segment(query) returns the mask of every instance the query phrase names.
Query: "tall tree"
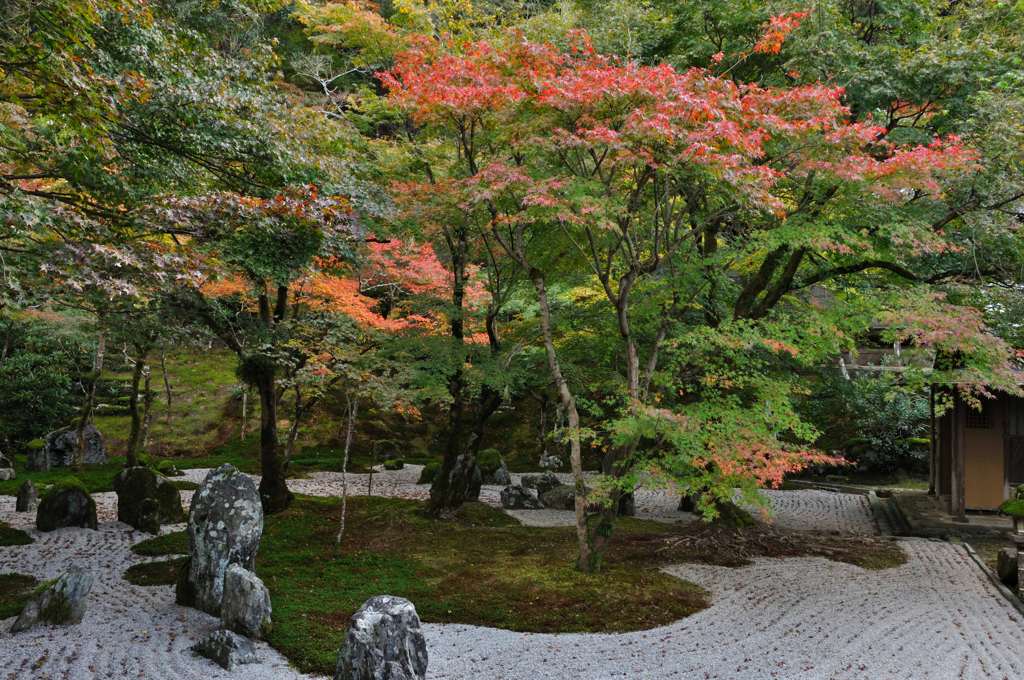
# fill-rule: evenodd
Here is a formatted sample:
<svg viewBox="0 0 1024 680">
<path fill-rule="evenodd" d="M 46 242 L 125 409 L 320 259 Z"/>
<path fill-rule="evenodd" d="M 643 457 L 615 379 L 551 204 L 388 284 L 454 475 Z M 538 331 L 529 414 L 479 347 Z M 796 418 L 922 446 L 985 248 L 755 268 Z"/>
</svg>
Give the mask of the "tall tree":
<svg viewBox="0 0 1024 680">
<path fill-rule="evenodd" d="M 708 288 L 717 291 L 698 327 L 725 338 L 743 327 L 763 335 L 768 347 L 786 347 L 766 334 L 779 328 L 769 323 L 782 302 L 834 274 L 816 263 L 830 252 L 858 249 L 940 251 L 947 246 L 935 218 L 947 212 L 941 194 L 942 179 L 970 169 L 976 156 L 952 138 L 904 148 L 882 140 L 879 126 L 851 122 L 840 89 L 814 85 L 778 89 L 738 83 L 700 69 L 678 72 L 666 65 L 647 67 L 598 55 L 584 35 L 567 52 L 511 39 L 499 46 L 475 42 L 453 51 L 427 43 L 397 56 L 395 67 L 381 76 L 393 102 L 405 108 L 429 140 L 452 143 L 466 170 L 443 181 L 425 182 L 417 194 L 424 202 L 460 205 L 477 230 L 490 233 L 521 266 L 534 287 L 541 310 L 541 330 L 553 378 L 569 418 L 570 448 L 577 481 L 577 511 L 581 569 L 596 570 L 611 528 L 619 493 L 633 483 L 642 422 L 667 419 L 652 403 L 679 401 L 673 393 L 647 394 L 669 326 Z M 603 466 L 610 480 L 604 511 L 588 518 L 583 489 L 577 397 L 562 370 L 551 322 L 549 288 L 552 261 L 569 257 L 588 269 L 604 293 L 619 336 L 623 369 L 621 416 L 609 426 L 616 445 Z M 714 446 L 719 462 L 711 469 L 699 462 L 711 456 L 706 440 L 678 451 L 688 465 L 673 464 L 684 486 L 717 470 L 723 478 L 758 477 L 755 469 L 774 457 L 793 470 L 816 456 L 790 444 L 808 432 L 783 418 L 780 428 L 732 432 L 747 441 L 743 447 Z M 640 291 L 649 300 L 644 308 L 657 310 L 643 358 L 634 329 L 631 300 Z M 883 216 L 890 228 L 865 232 L 862 225 Z M 722 416 L 712 408 L 701 415 L 705 423 Z M 659 426 L 686 429 L 674 416 Z"/>
</svg>

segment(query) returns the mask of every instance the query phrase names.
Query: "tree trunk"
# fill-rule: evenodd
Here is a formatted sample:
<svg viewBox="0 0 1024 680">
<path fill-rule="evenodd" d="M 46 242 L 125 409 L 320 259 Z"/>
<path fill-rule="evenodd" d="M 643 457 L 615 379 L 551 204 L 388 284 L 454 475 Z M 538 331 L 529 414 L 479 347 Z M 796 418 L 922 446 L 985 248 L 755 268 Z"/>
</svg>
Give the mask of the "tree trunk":
<svg viewBox="0 0 1024 680">
<path fill-rule="evenodd" d="M 168 426 L 171 422 L 172 414 L 172 391 L 168 376 L 166 365 L 166 352 L 161 352 L 161 366 L 162 376 L 166 397 L 166 410 L 165 419 Z"/>
<path fill-rule="evenodd" d="M 338 532 L 335 541 L 336 547 L 340 547 L 346 526 L 348 489 L 347 484 L 347 470 L 355 420 L 358 412 L 358 400 L 354 397 L 346 396 L 346 431 L 342 467 L 342 506 Z"/>
<path fill-rule="evenodd" d="M 90 384 L 86 392 L 86 398 L 77 427 L 76 436 L 76 447 L 72 469 L 81 470 L 84 464 L 85 446 L 84 430 L 92 415 L 94 408 L 97 388 L 103 368 L 105 351 L 105 336 L 102 331 L 98 335 L 93 367 Z"/>
<path fill-rule="evenodd" d="M 142 450 L 148 449 L 150 435 L 153 416 L 152 405 L 153 405 L 154 395 L 151 389 L 151 382 L 152 372 L 151 367 L 147 364 L 144 369 L 143 392 L 143 408 L 142 421 L 143 425 L 142 436 Z"/>
<path fill-rule="evenodd" d="M 538 269 L 531 269 L 530 274 L 538 299 L 542 334 L 550 371 L 563 408 L 567 415 L 568 434 L 570 443 L 570 460 L 575 486 L 575 520 L 579 554 L 577 564 L 578 569 L 588 572 L 595 572 L 600 565 L 593 552 L 589 541 L 586 512 L 585 483 L 583 475 L 579 426 L 579 415 L 572 392 L 562 373 L 554 345 L 551 325 L 550 306 L 547 294 L 545 277 Z"/>
<path fill-rule="evenodd" d="M 140 408 L 139 394 L 146 367 L 144 356 L 136 356 L 134 360 L 134 364 L 132 376 L 131 391 L 129 399 L 129 412 L 131 421 L 129 437 L 126 452 L 126 466 L 131 467 L 138 465 L 138 456 L 141 446 L 143 427 L 143 415 Z"/>
<path fill-rule="evenodd" d="M 261 470 L 262 475 L 259 490 L 264 511 L 270 513 L 282 511 L 291 503 L 292 496 L 287 487 L 284 468 L 278 452 L 277 409 L 278 401 L 273 369 L 264 367 L 257 376 L 257 389 L 259 393 L 261 406 L 260 452 Z"/>
<path fill-rule="evenodd" d="M 439 516 L 444 510 L 457 508 L 468 500 L 475 500 L 479 497 L 480 475 L 473 450 L 465 446 L 464 426 L 465 422 L 465 389 L 461 355 L 464 347 L 464 305 L 468 243 L 468 237 L 465 227 L 460 225 L 445 235 L 452 258 L 453 282 L 453 311 L 451 321 L 451 335 L 457 354 L 457 364 L 449 381 L 449 393 L 451 397 L 442 466 L 432 483 L 428 511 L 432 516 Z"/>
</svg>

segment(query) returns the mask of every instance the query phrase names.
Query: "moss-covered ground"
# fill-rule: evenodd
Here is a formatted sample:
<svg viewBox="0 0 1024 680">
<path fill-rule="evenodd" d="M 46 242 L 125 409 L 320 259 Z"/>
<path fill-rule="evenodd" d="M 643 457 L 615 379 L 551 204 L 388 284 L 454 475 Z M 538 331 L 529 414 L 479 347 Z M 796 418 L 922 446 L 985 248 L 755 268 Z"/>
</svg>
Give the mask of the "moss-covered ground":
<svg viewBox="0 0 1024 680">
<path fill-rule="evenodd" d="M 756 553 L 777 556 L 816 554 L 870 568 L 882 568 L 902 563 L 904 558 L 897 544 L 880 540 L 782 536 L 762 529 L 722 530 L 704 525 L 681 527 L 629 519 L 621 520 L 601 573 L 586 575 L 573 568 L 574 536 L 573 529 L 524 527 L 499 510 L 477 503 L 467 504 L 452 518 L 442 521 L 424 517 L 421 503 L 399 499 L 351 497 L 346 535 L 339 549 L 333 544 L 341 508 L 338 499 L 299 497 L 288 511 L 268 517 L 256 569 L 271 591 L 274 607 L 274 629 L 269 641 L 304 672 L 332 673 L 338 646 L 353 612 L 369 597 L 386 592 L 413 600 L 423 621 L 473 624 L 522 631 L 551 632 L 605 632 L 647 629 L 682 618 L 708 606 L 707 594 L 698 587 L 665 574 L 659 569 L 666 564 L 695 561 L 737 566 Z M 141 555 L 182 554 L 188 549 L 184 531 L 145 540 L 132 548 Z M 169 564 L 165 568 L 163 583 L 172 584 L 174 577 Z M 743 531 L 740 538 L 722 532 Z"/>
<path fill-rule="evenodd" d="M 12 528 L 4 522 L 0 522 L 0 547 L 24 545 L 30 544 L 34 542 L 30 535 L 23 530 Z"/>
</svg>

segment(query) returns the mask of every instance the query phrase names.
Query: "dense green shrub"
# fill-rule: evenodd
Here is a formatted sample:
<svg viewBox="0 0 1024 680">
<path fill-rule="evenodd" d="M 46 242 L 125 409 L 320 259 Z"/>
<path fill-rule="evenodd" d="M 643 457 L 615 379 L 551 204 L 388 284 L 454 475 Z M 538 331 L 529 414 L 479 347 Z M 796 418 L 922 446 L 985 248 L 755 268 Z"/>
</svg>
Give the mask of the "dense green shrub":
<svg viewBox="0 0 1024 680">
<path fill-rule="evenodd" d="M 890 376 L 864 376 L 845 379 L 836 371 L 831 371 L 817 385 L 803 405 L 804 414 L 822 433 L 816 445 L 825 450 L 838 451 L 864 471 L 887 473 L 896 471 L 919 472 L 926 470 L 929 450 L 929 405 L 927 393 L 907 392 Z"/>
<path fill-rule="evenodd" d="M 492 475 L 502 466 L 502 458 L 499 451 L 493 448 L 489 448 L 480 451 L 477 457 L 477 462 L 484 476 Z"/>
<path fill-rule="evenodd" d="M 0 440 L 18 447 L 66 424 L 76 412 L 80 399 L 79 381 L 91 368 L 91 351 L 85 339 L 74 331 L 74 323 L 51 322 L 28 317 L 0 316 L 0 341 L 6 349 L 0 362 L 0 430 Z"/>
</svg>

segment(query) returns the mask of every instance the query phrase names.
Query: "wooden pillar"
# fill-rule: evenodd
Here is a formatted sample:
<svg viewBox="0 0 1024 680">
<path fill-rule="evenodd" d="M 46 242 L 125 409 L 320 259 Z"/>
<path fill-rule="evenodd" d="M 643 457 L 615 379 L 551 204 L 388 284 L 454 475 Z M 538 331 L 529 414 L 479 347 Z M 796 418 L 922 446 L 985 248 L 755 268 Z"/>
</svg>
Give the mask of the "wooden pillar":
<svg viewBox="0 0 1024 680">
<path fill-rule="evenodd" d="M 965 505 L 965 447 L 966 411 L 967 407 L 959 396 L 956 396 L 953 423 L 954 438 L 953 443 L 953 459 L 952 464 L 954 479 L 952 494 L 951 511 L 956 518 L 966 520 Z"/>
<path fill-rule="evenodd" d="M 931 384 L 929 388 L 930 428 L 929 473 L 929 485 L 928 494 L 932 496 L 936 496 L 937 490 L 938 464 L 938 448 L 939 444 L 935 410 L 935 386 Z"/>
</svg>

